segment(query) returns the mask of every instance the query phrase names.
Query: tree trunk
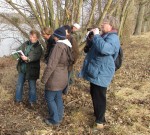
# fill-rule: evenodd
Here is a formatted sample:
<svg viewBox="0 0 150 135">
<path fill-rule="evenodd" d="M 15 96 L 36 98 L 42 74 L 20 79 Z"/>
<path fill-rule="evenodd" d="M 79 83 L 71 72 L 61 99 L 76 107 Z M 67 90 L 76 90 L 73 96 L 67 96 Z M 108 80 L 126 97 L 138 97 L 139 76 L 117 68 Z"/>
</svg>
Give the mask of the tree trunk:
<svg viewBox="0 0 150 135">
<path fill-rule="evenodd" d="M 80 19 L 82 10 L 83 0 L 79 0 L 78 6 L 76 14 L 76 23 L 80 23 Z"/>
<path fill-rule="evenodd" d="M 45 17 L 45 21 L 46 27 L 49 27 L 50 25 L 49 17 L 48 10 L 48 6 L 46 5 L 48 5 L 46 1 L 44 0 L 42 0 L 43 5 L 44 9 Z"/>
<path fill-rule="evenodd" d="M 52 0 L 47 0 L 48 5 L 49 15 L 50 26 L 53 30 L 54 28 L 54 15 L 53 2 Z"/>
<path fill-rule="evenodd" d="M 92 3 L 92 8 L 90 13 L 90 17 L 86 27 L 88 28 L 91 24 L 93 20 L 94 14 L 94 13 L 96 6 L 97 0 L 93 0 Z"/>
<path fill-rule="evenodd" d="M 109 11 L 109 15 L 113 15 L 113 13 L 117 10 L 119 5 L 120 5 L 120 1 L 122 0 L 118 0 L 113 6 L 113 8 Z"/>
<path fill-rule="evenodd" d="M 123 8 L 121 16 L 120 26 L 119 29 L 118 34 L 121 38 L 122 35 L 122 32 L 125 20 L 127 13 L 127 9 L 130 1 L 131 2 L 133 0 L 126 0 L 124 5 Z"/>
<path fill-rule="evenodd" d="M 26 1 L 31 9 L 33 13 L 34 14 L 37 21 L 41 29 L 43 28 L 42 22 L 40 18 L 39 19 L 39 15 L 33 4 L 30 0 L 26 0 Z"/>
<path fill-rule="evenodd" d="M 144 18 L 145 8 L 145 4 L 141 3 L 144 1 L 140 2 L 139 8 L 138 15 L 137 19 L 136 24 L 134 35 L 140 35 L 142 31 L 142 27 Z"/>
<path fill-rule="evenodd" d="M 97 25 L 100 26 L 102 22 L 108 11 L 108 10 L 110 7 L 113 0 L 108 0 L 108 1 L 105 6 L 102 14 L 99 18 L 97 22 Z"/>
<path fill-rule="evenodd" d="M 70 9 L 69 8 L 70 0 L 65 0 L 65 5 L 63 15 L 63 24 L 68 24 L 69 25 L 70 24 L 71 16 Z"/>
</svg>

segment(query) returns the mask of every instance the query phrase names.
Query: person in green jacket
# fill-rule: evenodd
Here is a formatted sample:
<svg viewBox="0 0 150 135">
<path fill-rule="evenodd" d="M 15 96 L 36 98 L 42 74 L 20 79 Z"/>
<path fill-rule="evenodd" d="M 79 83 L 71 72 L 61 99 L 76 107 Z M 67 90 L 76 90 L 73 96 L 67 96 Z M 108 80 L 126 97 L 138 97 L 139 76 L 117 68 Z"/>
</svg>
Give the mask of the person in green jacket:
<svg viewBox="0 0 150 135">
<path fill-rule="evenodd" d="M 17 85 L 16 89 L 15 98 L 15 102 L 20 104 L 22 102 L 23 88 L 25 82 L 27 79 L 29 86 L 29 106 L 32 107 L 35 105 L 36 101 L 36 81 L 39 77 L 40 73 L 40 60 L 43 50 L 41 45 L 39 41 L 40 35 L 40 33 L 36 30 L 32 30 L 30 31 L 29 40 L 22 44 L 20 48 L 19 49 L 20 51 L 21 49 L 25 56 L 21 55 L 19 61 L 18 59 L 17 69 L 19 74 L 18 77 Z"/>
</svg>

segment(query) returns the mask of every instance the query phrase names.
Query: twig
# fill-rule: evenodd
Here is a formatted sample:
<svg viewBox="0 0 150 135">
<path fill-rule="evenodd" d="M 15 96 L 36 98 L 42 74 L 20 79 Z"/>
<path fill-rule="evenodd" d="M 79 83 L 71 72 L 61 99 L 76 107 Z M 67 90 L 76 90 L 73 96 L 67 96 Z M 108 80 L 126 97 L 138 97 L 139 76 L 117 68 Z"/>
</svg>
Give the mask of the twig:
<svg viewBox="0 0 150 135">
<path fill-rule="evenodd" d="M 80 99 L 76 99 L 69 102 L 69 103 L 64 106 L 68 106 L 73 103 L 78 101 Z"/>
</svg>

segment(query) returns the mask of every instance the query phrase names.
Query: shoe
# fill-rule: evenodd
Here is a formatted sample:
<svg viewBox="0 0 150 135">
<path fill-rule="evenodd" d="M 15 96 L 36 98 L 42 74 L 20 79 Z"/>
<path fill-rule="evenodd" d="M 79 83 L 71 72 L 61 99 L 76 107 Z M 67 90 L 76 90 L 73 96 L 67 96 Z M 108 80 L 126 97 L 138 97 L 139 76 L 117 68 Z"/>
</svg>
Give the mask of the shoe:
<svg viewBox="0 0 150 135">
<path fill-rule="evenodd" d="M 59 123 L 55 124 L 51 123 L 48 119 L 44 119 L 44 122 L 49 126 L 59 126 Z"/>
<path fill-rule="evenodd" d="M 104 124 L 99 124 L 98 122 L 96 125 L 97 130 L 98 128 L 99 130 L 104 129 Z"/>
<path fill-rule="evenodd" d="M 16 101 L 15 99 L 14 104 L 17 106 L 22 106 L 23 104 L 23 102 L 21 101 Z"/>
<path fill-rule="evenodd" d="M 97 123 L 94 125 L 94 129 L 95 131 L 99 130 L 103 130 L 104 128 L 104 124 L 102 123 Z"/>
</svg>

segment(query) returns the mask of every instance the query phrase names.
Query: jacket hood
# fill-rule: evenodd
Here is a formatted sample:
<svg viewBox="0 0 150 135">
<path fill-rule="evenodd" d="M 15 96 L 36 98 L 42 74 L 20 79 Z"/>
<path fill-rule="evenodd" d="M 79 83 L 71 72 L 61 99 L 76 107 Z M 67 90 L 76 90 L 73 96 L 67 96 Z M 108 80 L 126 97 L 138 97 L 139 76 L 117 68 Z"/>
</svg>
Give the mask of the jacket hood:
<svg viewBox="0 0 150 135">
<path fill-rule="evenodd" d="M 72 46 L 69 40 L 67 39 L 63 40 L 59 40 L 56 42 L 63 43 L 71 48 Z"/>
<path fill-rule="evenodd" d="M 107 33 L 117 33 L 118 35 L 118 31 L 115 29 L 114 29 L 109 32 Z"/>
<path fill-rule="evenodd" d="M 102 37 L 108 34 L 118 34 L 118 31 L 115 29 L 112 30 L 106 33 L 102 33 L 101 37 L 102 35 Z"/>
</svg>

